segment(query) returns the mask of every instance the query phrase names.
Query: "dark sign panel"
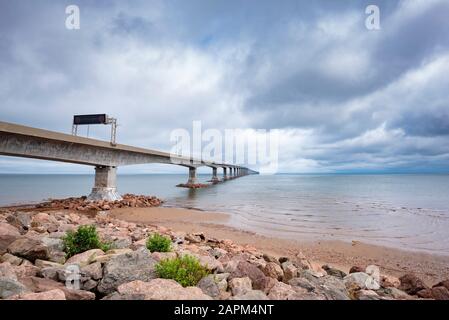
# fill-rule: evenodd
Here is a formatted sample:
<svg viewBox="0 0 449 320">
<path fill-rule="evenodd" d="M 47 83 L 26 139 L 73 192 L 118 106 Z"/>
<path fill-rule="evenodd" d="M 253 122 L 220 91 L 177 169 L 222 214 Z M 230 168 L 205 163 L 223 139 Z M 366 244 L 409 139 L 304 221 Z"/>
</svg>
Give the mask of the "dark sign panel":
<svg viewBox="0 0 449 320">
<path fill-rule="evenodd" d="M 76 125 L 81 125 L 100 124 L 105 124 L 107 118 L 106 114 L 93 114 L 89 115 L 75 115 L 73 120 L 73 124 Z"/>
</svg>

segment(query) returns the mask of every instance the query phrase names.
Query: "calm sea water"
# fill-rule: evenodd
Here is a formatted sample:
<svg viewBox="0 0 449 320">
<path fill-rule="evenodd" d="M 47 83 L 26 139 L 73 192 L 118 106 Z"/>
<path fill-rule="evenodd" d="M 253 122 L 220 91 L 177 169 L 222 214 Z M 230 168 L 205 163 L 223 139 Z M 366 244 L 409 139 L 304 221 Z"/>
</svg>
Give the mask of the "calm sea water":
<svg viewBox="0 0 449 320">
<path fill-rule="evenodd" d="M 192 190 L 174 187 L 175 185 L 186 180 L 186 175 L 118 175 L 119 192 L 155 195 L 165 200 L 167 206 L 191 207 L 206 210 L 231 213 L 230 225 L 240 228 L 257 232 L 262 234 L 294 239 L 360 241 L 411 250 L 418 250 L 449 255 L 449 175 L 298 175 L 248 176 L 204 189 Z M 93 185 L 93 176 L 87 175 L 0 175 L 0 205 L 35 202 L 50 198 L 59 198 L 86 195 Z M 200 176 L 200 180 L 207 180 L 210 176 Z"/>
</svg>

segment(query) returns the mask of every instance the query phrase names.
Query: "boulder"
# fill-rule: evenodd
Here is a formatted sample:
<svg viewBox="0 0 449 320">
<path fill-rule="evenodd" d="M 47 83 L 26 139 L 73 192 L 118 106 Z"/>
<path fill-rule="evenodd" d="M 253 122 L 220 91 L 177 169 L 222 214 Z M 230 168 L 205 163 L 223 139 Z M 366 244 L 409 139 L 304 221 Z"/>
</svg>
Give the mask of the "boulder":
<svg viewBox="0 0 449 320">
<path fill-rule="evenodd" d="M 108 255 L 117 255 L 129 253 L 133 251 L 132 249 L 126 248 L 114 248 L 116 249 L 111 249 L 106 252 L 105 254 Z"/>
<path fill-rule="evenodd" d="M 235 272 L 240 261 L 236 260 L 231 260 L 223 263 L 224 272 L 229 273 Z"/>
<path fill-rule="evenodd" d="M 48 260 L 52 261 L 57 263 L 64 264 L 66 260 L 66 255 L 64 251 L 64 245 L 62 239 L 54 238 L 50 237 L 46 236 L 48 237 L 42 237 L 41 240 L 44 246 L 48 247 Z"/>
<path fill-rule="evenodd" d="M 100 249 L 92 249 L 90 250 L 89 250 L 73 256 L 66 261 L 65 265 L 78 265 L 79 267 L 83 267 L 88 265 L 93 262 L 99 256 L 100 256 L 104 255 L 104 251 Z"/>
<path fill-rule="evenodd" d="M 97 262 L 95 262 L 81 268 L 81 274 L 85 277 L 90 278 L 94 280 L 99 280 L 102 278 L 103 274 L 102 266 L 101 263 Z"/>
<path fill-rule="evenodd" d="M 278 260 L 280 264 L 281 264 L 285 262 L 286 262 L 291 260 L 287 257 L 279 257 L 279 259 Z"/>
<path fill-rule="evenodd" d="M 142 248 L 146 248 L 146 244 L 147 240 L 148 239 L 144 238 L 143 239 L 136 241 L 130 245 L 130 247 L 132 250 L 136 250 Z"/>
<path fill-rule="evenodd" d="M 271 262 L 267 262 L 265 266 L 262 269 L 263 273 L 268 277 L 270 277 L 280 281 L 282 280 L 284 276 L 284 272 L 279 264 L 280 263 Z"/>
<path fill-rule="evenodd" d="M 442 286 L 449 290 L 449 280 L 446 280 L 442 281 L 434 285 L 433 287 L 440 287 Z"/>
<path fill-rule="evenodd" d="M 305 289 L 298 287 L 295 288 L 282 282 L 277 282 L 270 290 L 268 296 L 269 300 L 302 300 L 304 293 L 305 295 L 308 291 Z"/>
<path fill-rule="evenodd" d="M 130 237 L 126 237 L 117 237 L 112 241 L 112 245 L 114 248 L 121 249 L 128 249 L 128 248 L 132 243 L 132 241 Z"/>
<path fill-rule="evenodd" d="M 428 289 L 423 289 L 417 292 L 416 295 L 421 298 L 426 299 L 433 299 L 432 291 L 429 287 Z"/>
<path fill-rule="evenodd" d="M 27 291 L 26 287 L 20 282 L 15 279 L 0 276 L 0 299 L 5 299 L 9 297 L 23 293 Z"/>
<path fill-rule="evenodd" d="M 322 293 L 327 299 L 332 300 L 349 300 L 349 294 L 346 288 L 344 281 L 336 277 L 330 276 L 325 276 L 319 279 L 318 291 Z"/>
<path fill-rule="evenodd" d="M 209 251 L 209 255 L 210 254 L 216 258 L 218 259 L 219 258 L 226 255 L 228 252 L 225 250 L 221 248 L 217 248 L 219 247 L 215 248 L 214 248 Z"/>
<path fill-rule="evenodd" d="M 9 245 L 21 237 L 21 235 L 18 229 L 11 225 L 7 223 L 0 222 L 0 254 L 4 254 L 6 251 Z"/>
<path fill-rule="evenodd" d="M 347 275 L 346 273 L 338 269 L 334 268 L 331 267 L 327 265 L 323 265 L 322 267 L 323 271 L 324 269 L 328 275 L 336 277 L 342 279 Z"/>
<path fill-rule="evenodd" d="M 242 278 L 234 278 L 230 280 L 228 285 L 231 290 L 231 291 L 234 296 L 238 295 L 242 295 L 246 293 L 247 292 L 252 290 L 252 283 L 250 278 L 248 277 L 244 277 Z"/>
<path fill-rule="evenodd" d="M 88 280 L 83 281 L 81 285 L 80 289 L 88 291 L 95 291 L 93 290 L 97 287 L 98 283 L 99 282 L 92 279 L 88 279 Z"/>
<path fill-rule="evenodd" d="M 283 280 L 286 283 L 292 279 L 298 276 L 298 269 L 292 262 L 288 261 L 282 263 L 282 267 L 284 275 Z"/>
<path fill-rule="evenodd" d="M 310 262 L 311 267 L 310 271 L 317 277 L 321 277 L 327 275 L 327 272 L 322 268 L 320 264 L 314 262 Z"/>
<path fill-rule="evenodd" d="M 31 223 L 31 225 L 40 225 L 53 224 L 57 224 L 58 222 L 55 217 L 43 212 L 39 212 L 33 216 Z"/>
<path fill-rule="evenodd" d="M 38 259 L 36 259 L 34 265 L 35 263 L 35 266 L 41 269 L 44 268 L 54 267 L 55 268 L 62 268 L 63 266 L 64 265 L 55 262 Z"/>
<path fill-rule="evenodd" d="M 265 293 L 259 290 L 250 290 L 244 294 L 231 297 L 230 300 L 268 300 L 268 298 Z"/>
<path fill-rule="evenodd" d="M 62 290 L 63 291 L 65 295 L 67 300 L 94 300 L 96 299 L 96 295 L 94 293 L 84 290 L 82 290 L 68 289 L 64 287 Z"/>
<path fill-rule="evenodd" d="M 103 271 L 103 277 L 97 288 L 98 291 L 103 294 L 109 294 L 116 290 L 119 285 L 136 280 L 149 281 L 157 277 L 156 275 L 155 268 L 156 261 L 150 256 L 150 252 L 146 249 L 140 249 L 136 251 L 113 257 L 107 262 L 105 264 Z"/>
<path fill-rule="evenodd" d="M 11 278 L 9 279 L 17 280 L 17 276 L 14 268 L 9 262 L 5 262 L 0 264 L 0 277 Z"/>
<path fill-rule="evenodd" d="M 310 261 L 304 256 L 302 252 L 299 252 L 295 257 L 293 261 L 294 265 L 303 270 L 312 269 L 312 265 Z"/>
<path fill-rule="evenodd" d="M 372 277 L 369 275 L 363 272 L 354 272 L 356 273 L 351 273 L 344 278 L 343 280 L 345 284 L 346 288 L 356 289 L 358 289 L 378 290 L 380 287 L 379 283 Z"/>
<path fill-rule="evenodd" d="M 446 287 L 442 286 L 438 286 L 440 287 L 434 287 L 431 289 L 432 295 L 432 297 L 436 300 L 449 300 L 449 291 Z"/>
<path fill-rule="evenodd" d="M 257 258 L 251 257 L 248 261 L 252 264 L 259 268 L 259 269 L 263 271 L 264 268 L 266 267 L 267 263 L 264 259 L 260 258 Z"/>
<path fill-rule="evenodd" d="M 145 300 L 211 300 L 211 297 L 203 293 L 201 289 L 197 287 L 183 287 L 175 281 L 170 279 L 162 279 L 158 278 L 147 282 L 137 280 L 122 284 L 117 289 L 118 293 L 122 295 L 143 295 Z"/>
<path fill-rule="evenodd" d="M 310 273 L 309 274 L 308 270 L 302 272 L 300 278 L 294 278 L 289 281 L 289 284 L 294 287 L 300 287 L 305 289 L 309 292 L 319 295 L 317 298 L 325 297 L 325 299 L 334 300 L 349 300 L 349 293 L 343 281 L 339 278 L 327 275 L 327 276 L 317 278 Z"/>
<path fill-rule="evenodd" d="M 215 275 L 208 275 L 200 280 L 197 285 L 203 292 L 204 293 L 211 297 L 216 299 L 220 297 L 222 291 L 219 285 L 220 281 Z M 227 283 L 225 279 L 224 280 L 220 280 L 226 282 L 227 287 Z"/>
<path fill-rule="evenodd" d="M 356 292 L 355 293 L 355 298 L 358 300 L 381 300 L 381 298 L 375 291 L 371 290 L 360 290 Z"/>
<path fill-rule="evenodd" d="M 365 272 L 365 269 L 359 266 L 352 266 L 349 271 L 349 274 L 354 273 L 361 272 Z"/>
<path fill-rule="evenodd" d="M 64 284 L 54 281 L 55 280 L 34 277 L 21 278 L 22 282 L 30 291 L 39 293 L 40 292 L 44 292 L 56 289 L 59 289 L 63 291 L 67 300 L 95 300 L 95 294 L 87 291 L 67 288 Z"/>
<path fill-rule="evenodd" d="M 121 254 L 107 254 L 103 255 L 100 255 L 95 257 L 92 261 L 92 263 L 96 263 L 97 262 L 103 264 L 109 261 L 113 258 L 118 256 Z"/>
<path fill-rule="evenodd" d="M 384 297 L 389 297 L 396 300 L 413 300 L 414 298 L 406 293 L 394 287 L 389 287 L 377 291 L 378 294 Z"/>
<path fill-rule="evenodd" d="M 217 283 L 218 287 L 221 292 L 225 292 L 228 288 L 228 284 L 227 279 L 229 278 L 230 274 L 228 273 L 220 273 L 218 274 L 214 274 L 214 278 Z"/>
<path fill-rule="evenodd" d="M 239 261 L 236 268 L 230 275 L 230 279 L 237 278 L 241 278 L 248 277 L 252 280 L 253 289 L 260 290 L 264 290 L 266 285 L 267 279 L 263 272 L 254 265 L 248 262 L 244 261 Z"/>
<path fill-rule="evenodd" d="M 36 293 L 30 293 L 22 294 L 17 297 L 17 300 L 67 300 L 63 291 L 59 289 L 54 289 L 48 291 Z"/>
<path fill-rule="evenodd" d="M 30 213 L 24 212 L 16 212 L 12 214 L 8 216 L 7 216 L 6 220 L 9 224 L 14 226 L 15 227 L 23 234 L 30 228 L 31 221 L 31 217 Z"/>
<path fill-rule="evenodd" d="M 266 294 L 268 294 L 271 289 L 271 288 L 279 281 L 275 279 L 270 277 L 267 277 L 266 280 L 267 280 L 265 286 L 264 290 L 262 291 Z"/>
<path fill-rule="evenodd" d="M 17 257 L 9 253 L 4 253 L 0 258 L 0 263 L 7 262 L 9 262 L 11 265 L 18 266 L 23 262 L 23 259 L 19 257 Z"/>
<path fill-rule="evenodd" d="M 173 259 L 177 257 L 177 254 L 174 252 L 152 252 L 151 255 L 152 258 L 158 262 L 162 260 L 171 259 Z"/>
<path fill-rule="evenodd" d="M 429 299 L 442 300 L 449 300 L 449 290 L 447 289 L 443 286 L 438 286 L 440 287 L 434 287 L 426 289 L 421 290 L 417 292 L 417 296 L 421 298 Z"/>
<path fill-rule="evenodd" d="M 62 267 L 44 267 L 46 268 L 42 268 L 38 273 L 39 277 L 52 280 L 57 281 L 59 280 L 59 276 L 58 272 L 62 271 L 65 269 Z"/>
<path fill-rule="evenodd" d="M 190 242 L 191 243 L 200 243 L 202 240 L 200 236 L 199 235 L 191 234 L 186 234 L 185 239 L 186 240 Z"/>
<path fill-rule="evenodd" d="M 393 287 L 398 288 L 400 285 L 400 280 L 397 278 L 392 276 L 386 275 L 381 275 L 380 279 L 380 283 L 381 287 L 386 288 Z"/>
<path fill-rule="evenodd" d="M 35 266 L 30 262 L 27 260 L 23 260 L 22 264 L 19 266 L 15 267 L 15 271 L 17 275 L 18 278 L 30 276 L 34 276 L 39 272 L 39 268 Z"/>
<path fill-rule="evenodd" d="M 411 295 L 415 295 L 418 291 L 420 291 L 424 289 L 428 289 L 428 286 L 420 279 L 415 275 L 413 274 L 407 274 L 399 278 L 400 284 L 401 285 L 397 288 Z"/>
<path fill-rule="evenodd" d="M 114 292 L 102 298 L 101 300 L 144 300 L 145 298 L 146 297 L 142 294 L 121 294 L 117 292 Z"/>
<path fill-rule="evenodd" d="M 208 270 L 212 272 L 216 271 L 217 272 L 224 272 L 224 268 L 220 261 L 216 260 L 214 257 L 202 255 L 196 255 L 201 265 L 207 269 Z"/>
<path fill-rule="evenodd" d="M 275 263 L 280 266 L 280 264 L 279 260 L 275 257 L 268 254 L 263 254 L 263 259 L 267 262 L 271 262 Z"/>
<path fill-rule="evenodd" d="M 43 242 L 33 238 L 24 237 L 16 240 L 8 246 L 8 252 L 12 254 L 26 259 L 32 262 L 34 262 L 36 259 L 47 260 L 49 259 L 49 247 L 45 246 Z"/>
</svg>

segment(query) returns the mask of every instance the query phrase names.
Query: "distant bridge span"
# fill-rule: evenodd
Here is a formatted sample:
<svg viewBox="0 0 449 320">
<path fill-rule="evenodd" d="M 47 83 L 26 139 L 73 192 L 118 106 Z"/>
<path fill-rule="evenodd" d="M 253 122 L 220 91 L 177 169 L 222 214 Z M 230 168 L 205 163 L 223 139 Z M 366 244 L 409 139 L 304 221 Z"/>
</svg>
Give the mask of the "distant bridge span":
<svg viewBox="0 0 449 320">
<path fill-rule="evenodd" d="M 224 180 L 250 174 L 257 174 L 257 172 L 244 167 L 228 164 L 203 161 L 189 158 L 172 156 L 170 153 L 118 144 L 113 146 L 108 142 L 25 126 L 0 121 L 0 155 L 38 159 L 71 163 L 93 166 L 95 167 L 95 185 L 88 199 L 94 200 L 101 199 L 114 200 L 121 199 L 116 189 L 116 168 L 119 166 L 150 163 L 156 163 L 180 165 L 189 168 L 189 178 L 186 185 L 193 187 L 196 183 L 196 167 L 207 166 L 213 169 L 212 181 L 216 183 L 220 181 L 217 175 L 217 168 L 223 168 Z"/>
</svg>

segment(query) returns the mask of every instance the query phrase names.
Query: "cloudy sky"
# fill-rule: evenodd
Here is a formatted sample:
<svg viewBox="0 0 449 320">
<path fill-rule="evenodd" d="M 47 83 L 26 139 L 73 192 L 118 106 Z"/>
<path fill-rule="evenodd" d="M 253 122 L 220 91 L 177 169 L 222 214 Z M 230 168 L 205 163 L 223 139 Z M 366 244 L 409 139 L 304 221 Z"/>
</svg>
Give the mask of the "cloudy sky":
<svg viewBox="0 0 449 320">
<path fill-rule="evenodd" d="M 0 120 L 70 133 L 72 115 L 82 113 L 107 113 L 119 119 L 118 142 L 168 151 L 171 147 L 170 132 L 177 128 L 191 129 L 193 120 L 201 120 L 203 129 L 213 128 L 221 130 L 228 128 L 280 130 L 279 172 L 386 172 L 449 171 L 449 0 L 292 1 L 231 0 L 127 1 L 48 1 L 0 0 Z M 33 160 L 0 157 L 0 173 L 25 173 L 92 172 L 88 167 Z M 365 27 L 365 7 L 370 4 L 379 5 L 381 29 L 373 32 Z M 81 30 L 66 30 L 66 5 L 78 4 L 81 15 Z M 122 173 L 166 171 L 179 172 L 185 171 L 169 166 L 147 165 L 120 169 Z M 108 128 L 101 127 L 90 128 L 90 137 L 108 139 Z"/>
</svg>

